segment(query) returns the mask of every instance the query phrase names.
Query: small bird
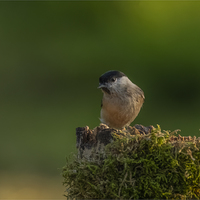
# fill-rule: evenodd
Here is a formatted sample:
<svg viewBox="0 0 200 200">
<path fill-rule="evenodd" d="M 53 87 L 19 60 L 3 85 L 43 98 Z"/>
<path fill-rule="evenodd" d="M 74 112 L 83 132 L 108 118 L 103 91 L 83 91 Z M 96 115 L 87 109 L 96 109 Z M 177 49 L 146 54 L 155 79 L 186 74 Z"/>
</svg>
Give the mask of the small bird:
<svg viewBox="0 0 200 200">
<path fill-rule="evenodd" d="M 100 121 L 105 124 L 109 126 L 111 128 L 121 129 L 125 127 L 130 125 L 130 124 L 137 116 L 144 102 L 145 97 L 144 96 L 144 92 L 136 85 L 129 80 L 129 79 L 123 72 L 117 71 L 112 70 L 105 73 L 99 78 L 99 87 L 102 91 L 103 93 L 103 97 L 101 105 L 101 116 Z"/>
</svg>

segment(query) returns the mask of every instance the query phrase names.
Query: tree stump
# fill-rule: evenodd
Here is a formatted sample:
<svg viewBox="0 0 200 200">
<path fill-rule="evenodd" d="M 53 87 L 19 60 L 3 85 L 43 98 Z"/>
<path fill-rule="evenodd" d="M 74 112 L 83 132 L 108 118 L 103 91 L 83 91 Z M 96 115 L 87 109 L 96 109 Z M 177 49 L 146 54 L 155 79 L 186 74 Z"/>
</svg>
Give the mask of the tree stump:
<svg viewBox="0 0 200 200">
<path fill-rule="evenodd" d="M 80 158 L 84 157 L 89 158 L 92 152 L 93 149 L 97 152 L 98 152 L 102 151 L 106 145 L 112 142 L 113 140 L 112 132 L 114 132 L 119 135 L 120 135 L 122 130 L 124 134 L 125 133 L 127 132 L 133 135 L 142 134 L 146 134 L 150 133 L 154 126 L 150 126 L 146 127 L 145 126 L 136 124 L 134 127 L 130 126 L 126 129 L 121 130 L 110 128 L 106 125 L 104 124 L 100 124 L 100 126 L 96 127 L 92 130 L 87 126 L 85 127 L 80 127 L 76 128 L 76 147 L 77 147 Z"/>
<path fill-rule="evenodd" d="M 159 125 L 156 129 L 152 126 L 145 127 L 141 125 L 130 126 L 122 130 L 112 129 L 103 124 L 91 130 L 89 127 L 77 127 L 76 132 L 78 153 L 73 160 L 68 160 L 62 172 L 64 179 L 63 183 L 67 189 L 66 197 L 72 199 L 153 199 L 200 199 L 200 137 L 182 136 L 176 134 L 178 130 L 172 131 L 162 131 Z"/>
</svg>

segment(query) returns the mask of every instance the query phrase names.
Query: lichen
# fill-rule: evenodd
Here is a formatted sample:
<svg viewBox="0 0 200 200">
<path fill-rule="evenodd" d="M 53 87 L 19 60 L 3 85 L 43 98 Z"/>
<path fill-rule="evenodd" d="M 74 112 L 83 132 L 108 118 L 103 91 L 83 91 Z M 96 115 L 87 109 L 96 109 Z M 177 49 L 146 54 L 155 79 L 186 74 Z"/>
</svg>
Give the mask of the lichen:
<svg viewBox="0 0 200 200">
<path fill-rule="evenodd" d="M 172 132 L 168 131 L 161 131 L 159 126 L 153 129 L 150 134 L 144 135 L 137 134 L 132 136 L 128 131 L 115 131 L 112 133 L 114 141 L 107 145 L 103 153 L 94 151 L 91 159 L 85 158 L 80 159 L 77 155 L 72 161 L 67 160 L 66 166 L 63 167 L 62 176 L 65 178 L 63 183 L 67 188 L 65 196 L 68 198 L 89 199 L 200 199 L 200 139 L 190 138 L 189 140 L 183 141 L 180 136 L 176 137 L 177 131 Z"/>
</svg>

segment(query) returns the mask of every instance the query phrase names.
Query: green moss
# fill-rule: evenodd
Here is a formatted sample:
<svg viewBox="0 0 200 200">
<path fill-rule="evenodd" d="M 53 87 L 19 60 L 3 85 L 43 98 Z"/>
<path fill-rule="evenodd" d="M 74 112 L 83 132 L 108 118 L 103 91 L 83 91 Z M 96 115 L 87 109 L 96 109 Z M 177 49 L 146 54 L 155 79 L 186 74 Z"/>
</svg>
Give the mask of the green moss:
<svg viewBox="0 0 200 200">
<path fill-rule="evenodd" d="M 69 198 L 91 199 L 177 199 L 200 199 L 200 140 L 191 139 L 190 141 L 172 140 L 177 131 L 172 132 L 166 131 L 162 131 L 158 125 L 158 128 L 154 128 L 150 134 L 146 135 L 132 135 L 127 132 L 113 132 L 114 141 L 106 146 L 104 153 L 93 153 L 92 158 L 88 159 L 84 158 L 80 159 L 76 158 L 71 161 L 67 161 L 66 165 L 63 169 L 64 184 L 67 188 L 65 196 Z"/>
</svg>

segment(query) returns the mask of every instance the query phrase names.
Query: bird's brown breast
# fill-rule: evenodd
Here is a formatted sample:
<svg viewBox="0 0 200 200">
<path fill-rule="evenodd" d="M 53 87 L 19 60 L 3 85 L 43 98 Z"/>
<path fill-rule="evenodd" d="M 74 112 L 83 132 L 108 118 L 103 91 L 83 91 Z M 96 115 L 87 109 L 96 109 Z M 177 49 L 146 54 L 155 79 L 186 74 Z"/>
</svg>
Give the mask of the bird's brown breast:
<svg viewBox="0 0 200 200">
<path fill-rule="evenodd" d="M 137 102 L 141 104 L 140 106 L 138 104 L 138 106 L 134 104 L 131 102 L 127 102 L 113 101 L 115 102 L 105 99 L 103 99 L 103 104 L 101 112 L 101 121 L 111 127 L 116 128 L 122 128 L 127 125 L 128 125 L 135 119 L 139 112 L 142 104 L 143 102 L 143 100 L 141 98 L 142 102 Z M 136 108 L 138 108 L 139 106 L 139 109 Z"/>
</svg>

